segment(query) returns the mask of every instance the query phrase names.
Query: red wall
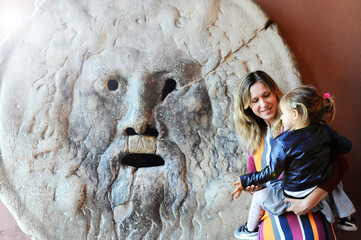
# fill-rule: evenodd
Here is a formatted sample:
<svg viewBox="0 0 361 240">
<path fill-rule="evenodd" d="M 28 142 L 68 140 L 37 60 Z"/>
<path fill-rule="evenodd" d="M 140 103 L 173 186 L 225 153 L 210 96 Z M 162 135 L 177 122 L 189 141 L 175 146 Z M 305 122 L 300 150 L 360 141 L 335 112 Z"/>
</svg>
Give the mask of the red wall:
<svg viewBox="0 0 361 240">
<path fill-rule="evenodd" d="M 284 0 L 280 1 L 256 0 L 270 17 L 271 20 L 278 25 L 291 50 L 297 59 L 304 84 L 312 84 L 322 92 L 328 92 L 334 97 L 337 107 L 336 119 L 331 125 L 342 134 L 352 140 L 354 149 L 346 156 L 349 162 L 350 167 L 343 181 L 345 191 L 354 203 L 356 210 L 361 211 L 361 156 L 360 152 L 361 148 L 361 43 L 361 0 L 355 0 Z M 361 230 L 354 232 L 347 232 L 335 229 L 339 240 L 361 239 Z M 361 215 L 358 211 L 355 215 L 360 230 L 361 227 Z"/>
</svg>

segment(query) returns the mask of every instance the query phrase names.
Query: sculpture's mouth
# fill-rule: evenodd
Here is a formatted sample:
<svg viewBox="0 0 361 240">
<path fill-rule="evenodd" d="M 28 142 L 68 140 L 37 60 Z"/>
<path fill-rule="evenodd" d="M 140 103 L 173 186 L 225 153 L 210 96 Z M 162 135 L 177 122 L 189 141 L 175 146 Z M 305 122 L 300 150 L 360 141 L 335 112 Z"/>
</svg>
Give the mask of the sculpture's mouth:
<svg viewBox="0 0 361 240">
<path fill-rule="evenodd" d="M 109 162 L 105 165 L 114 167 L 110 173 L 117 172 L 115 180 L 111 182 L 103 181 L 112 185 L 110 186 L 104 185 L 103 189 L 109 189 L 110 193 L 110 199 L 113 210 L 114 219 L 117 224 L 128 217 L 130 211 L 135 211 L 140 200 L 143 209 L 158 207 L 161 201 L 174 201 L 170 198 L 163 199 L 166 191 L 167 196 L 170 194 L 178 195 L 173 190 L 182 191 L 187 191 L 181 186 L 185 186 L 184 180 L 185 158 L 179 147 L 173 142 L 162 140 L 158 140 L 154 137 L 148 136 L 135 135 L 127 138 L 123 145 L 118 142 L 114 144 L 115 150 L 110 149 Z M 147 202 L 143 201 L 144 196 L 147 196 Z M 122 147 L 118 147 L 126 145 L 126 152 Z"/>
<path fill-rule="evenodd" d="M 154 154 L 149 154 L 138 153 L 134 154 L 130 154 L 126 155 L 122 160 L 121 158 L 121 164 L 124 166 L 131 166 L 137 168 L 145 168 L 162 166 L 166 163 L 165 162 L 163 158 L 159 156 Z"/>
<path fill-rule="evenodd" d="M 120 164 L 124 166 L 129 166 L 133 167 L 137 169 L 141 168 L 145 168 L 156 167 L 165 165 L 165 160 L 160 155 L 156 153 L 157 149 L 157 141 L 156 137 L 151 136 L 137 135 L 133 135 L 128 137 L 128 153 L 124 157 L 120 159 Z"/>
</svg>

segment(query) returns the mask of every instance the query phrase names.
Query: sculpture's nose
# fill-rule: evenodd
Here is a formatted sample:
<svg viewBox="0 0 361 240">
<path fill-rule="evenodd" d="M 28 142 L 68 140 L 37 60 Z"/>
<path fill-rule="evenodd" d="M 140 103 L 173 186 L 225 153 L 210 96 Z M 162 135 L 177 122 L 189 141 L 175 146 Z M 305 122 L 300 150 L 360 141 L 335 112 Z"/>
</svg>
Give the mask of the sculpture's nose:
<svg viewBox="0 0 361 240">
<path fill-rule="evenodd" d="M 153 125 L 153 116 L 152 111 L 144 111 L 137 109 L 130 117 L 128 123 L 124 128 L 124 134 L 128 136 L 135 135 L 145 135 L 157 137 L 158 136 L 158 132 L 154 126 Z"/>
<path fill-rule="evenodd" d="M 133 81 L 134 85 L 129 89 L 128 96 L 128 108 L 127 113 L 123 120 L 120 124 L 120 128 L 123 133 L 128 136 L 133 135 L 139 135 L 158 136 L 158 132 L 155 127 L 154 118 L 154 111 L 157 105 L 166 98 L 169 93 L 176 89 L 176 84 L 175 80 L 171 79 L 166 80 L 163 82 L 157 81 L 157 79 L 150 77 L 145 80 L 137 82 Z"/>
<path fill-rule="evenodd" d="M 151 95 L 147 94 L 149 96 L 145 97 L 145 94 L 137 94 L 129 98 L 128 103 L 128 110 L 126 115 L 122 122 L 121 127 L 123 134 L 128 136 L 135 135 L 147 135 L 156 136 L 159 134 L 154 127 L 151 127 L 153 123 L 153 111 L 156 105 L 155 100 L 155 96 L 151 97 L 154 99 L 150 99 Z"/>
<path fill-rule="evenodd" d="M 159 136 L 157 131 L 153 126 L 153 115 L 154 109 L 160 100 L 160 94 L 154 81 L 139 81 L 130 88 L 128 94 L 127 99 L 127 103 L 128 107 L 126 115 L 122 120 L 120 128 L 123 133 L 128 136 L 133 135 L 142 135 Z"/>
</svg>

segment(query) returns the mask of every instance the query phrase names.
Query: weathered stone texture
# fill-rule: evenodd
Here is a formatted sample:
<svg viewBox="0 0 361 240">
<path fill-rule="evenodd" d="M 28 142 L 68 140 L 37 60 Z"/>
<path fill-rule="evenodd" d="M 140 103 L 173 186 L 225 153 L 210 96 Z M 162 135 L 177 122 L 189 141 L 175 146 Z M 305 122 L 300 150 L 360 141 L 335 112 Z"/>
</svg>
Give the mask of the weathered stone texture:
<svg viewBox="0 0 361 240">
<path fill-rule="evenodd" d="M 1 159 L 0 163 L 1 199 L 10 209 L 23 231 L 34 239 L 230 239 L 235 228 L 246 219 L 250 196 L 245 194 L 238 200 L 233 201 L 230 195 L 233 181 L 247 169 L 247 153 L 235 134 L 232 111 L 236 91 L 241 80 L 251 71 L 261 69 L 270 74 L 285 91 L 300 84 L 299 74 L 289 50 L 278 33 L 277 28 L 254 2 L 249 0 L 191 0 L 187 1 L 171 0 L 77 0 L 38 0 L 36 10 L 21 29 L 0 46 L 0 143 Z"/>
</svg>

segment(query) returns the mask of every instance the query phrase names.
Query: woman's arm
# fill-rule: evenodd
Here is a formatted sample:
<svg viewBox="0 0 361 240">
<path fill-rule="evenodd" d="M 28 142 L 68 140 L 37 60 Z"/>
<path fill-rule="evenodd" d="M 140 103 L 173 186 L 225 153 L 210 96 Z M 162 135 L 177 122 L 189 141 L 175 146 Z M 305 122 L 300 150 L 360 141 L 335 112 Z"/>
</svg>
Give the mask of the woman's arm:
<svg viewBox="0 0 361 240">
<path fill-rule="evenodd" d="M 250 153 L 250 150 L 248 150 L 248 173 L 250 173 L 254 171 L 256 171 L 256 167 L 255 162 L 254 155 Z"/>
<path fill-rule="evenodd" d="M 347 172 L 349 166 L 347 161 L 343 154 L 338 153 L 333 151 L 331 155 L 331 157 L 330 161 L 332 165 L 333 169 L 333 173 L 332 174 L 326 181 L 322 183 L 319 187 L 330 193 L 334 190 L 339 183 Z"/>
</svg>

